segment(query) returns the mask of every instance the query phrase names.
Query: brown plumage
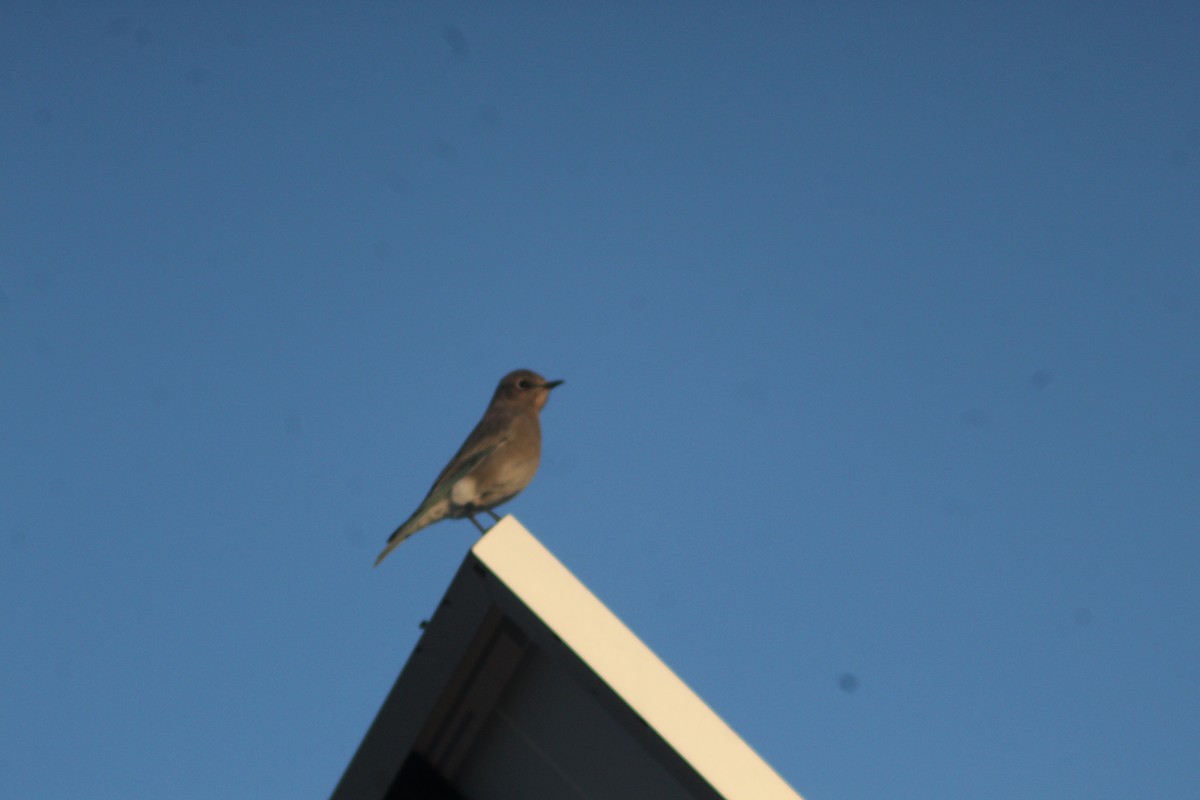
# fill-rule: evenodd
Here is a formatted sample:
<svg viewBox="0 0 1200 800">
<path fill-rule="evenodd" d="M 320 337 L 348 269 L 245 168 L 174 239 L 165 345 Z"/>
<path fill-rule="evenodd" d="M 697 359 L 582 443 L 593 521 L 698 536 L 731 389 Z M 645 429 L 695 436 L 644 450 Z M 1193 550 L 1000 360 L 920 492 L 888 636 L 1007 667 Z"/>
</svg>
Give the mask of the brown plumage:
<svg viewBox="0 0 1200 800">
<path fill-rule="evenodd" d="M 539 413 L 544 406 L 551 390 L 564 381 L 548 381 L 530 370 L 515 370 L 501 380 L 484 415 L 459 450 L 442 471 L 418 508 L 391 536 L 375 562 L 376 566 L 405 539 L 424 527 L 446 518 L 468 518 L 483 532 L 474 516 L 485 511 L 498 520 L 492 509 L 511 499 L 528 485 L 536 473 L 540 459 L 541 440 Z"/>
</svg>

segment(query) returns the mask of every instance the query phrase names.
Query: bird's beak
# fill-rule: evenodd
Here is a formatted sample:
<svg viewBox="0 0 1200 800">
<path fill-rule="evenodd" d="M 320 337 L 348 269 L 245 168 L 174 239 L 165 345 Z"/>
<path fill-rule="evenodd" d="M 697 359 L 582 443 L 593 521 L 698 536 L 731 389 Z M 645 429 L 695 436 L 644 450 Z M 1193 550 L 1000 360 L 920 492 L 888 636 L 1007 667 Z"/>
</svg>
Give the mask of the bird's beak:
<svg viewBox="0 0 1200 800">
<path fill-rule="evenodd" d="M 543 389 L 550 390 L 564 383 L 564 380 L 555 380 L 553 381 L 548 381 L 543 384 Z"/>
</svg>

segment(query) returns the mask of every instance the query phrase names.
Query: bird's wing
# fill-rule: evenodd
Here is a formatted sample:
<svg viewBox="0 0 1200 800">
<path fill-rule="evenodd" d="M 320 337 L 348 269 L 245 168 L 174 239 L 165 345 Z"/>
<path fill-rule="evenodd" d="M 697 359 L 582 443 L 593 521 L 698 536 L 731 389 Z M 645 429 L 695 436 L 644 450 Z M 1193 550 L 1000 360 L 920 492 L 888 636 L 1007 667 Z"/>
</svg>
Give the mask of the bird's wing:
<svg viewBox="0 0 1200 800">
<path fill-rule="evenodd" d="M 434 482 L 429 492 L 430 497 L 442 490 L 448 492 L 460 480 L 472 472 L 496 450 L 508 441 L 510 419 L 506 416 L 491 414 L 485 414 Z"/>
<path fill-rule="evenodd" d="M 455 485 L 474 471 L 498 448 L 508 439 L 500 439 L 472 453 L 464 458 L 457 456 L 443 471 L 435 483 L 426 499 L 421 505 L 425 506 L 431 501 L 436 502 L 450 495 Z"/>
<path fill-rule="evenodd" d="M 494 452 L 508 441 L 507 430 L 508 420 L 501 415 L 485 414 L 458 451 L 439 475 L 428 493 L 414 513 L 394 531 L 375 563 L 377 565 L 404 540 L 427 525 L 444 518 L 449 510 L 450 495 L 455 485 L 479 467 Z"/>
</svg>

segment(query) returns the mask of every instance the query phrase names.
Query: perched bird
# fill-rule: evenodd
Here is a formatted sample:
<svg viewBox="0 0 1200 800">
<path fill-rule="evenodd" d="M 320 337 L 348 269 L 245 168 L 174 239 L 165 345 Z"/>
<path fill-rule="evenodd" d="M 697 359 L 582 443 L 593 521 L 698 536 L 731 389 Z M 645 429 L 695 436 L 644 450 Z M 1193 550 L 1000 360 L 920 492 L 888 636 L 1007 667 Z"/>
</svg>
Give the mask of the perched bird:
<svg viewBox="0 0 1200 800">
<path fill-rule="evenodd" d="M 403 541 L 417 531 L 444 518 L 469 518 L 482 534 L 485 530 L 475 519 L 476 514 L 486 512 L 499 521 L 493 508 L 513 498 L 531 482 L 539 465 L 541 444 L 539 414 L 552 389 L 562 384 L 562 380 L 548 381 L 530 370 L 516 370 L 505 376 L 500 382 L 484 415 L 458 451 L 443 470 L 415 512 L 395 530 L 375 562 L 376 566 Z"/>
</svg>

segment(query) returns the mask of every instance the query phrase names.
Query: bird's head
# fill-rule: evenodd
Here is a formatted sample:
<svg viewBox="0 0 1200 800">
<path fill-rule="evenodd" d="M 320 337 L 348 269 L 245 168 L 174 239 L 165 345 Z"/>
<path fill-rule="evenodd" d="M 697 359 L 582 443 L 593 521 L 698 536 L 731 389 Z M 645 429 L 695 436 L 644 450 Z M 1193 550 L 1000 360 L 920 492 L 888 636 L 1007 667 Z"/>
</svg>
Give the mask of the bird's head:
<svg viewBox="0 0 1200 800">
<path fill-rule="evenodd" d="M 507 402 L 531 405 L 536 410 L 540 410 L 545 404 L 552 389 L 562 384 L 562 380 L 548 381 L 536 372 L 522 369 L 511 372 L 502 379 L 496 390 L 492 403 Z"/>
</svg>

